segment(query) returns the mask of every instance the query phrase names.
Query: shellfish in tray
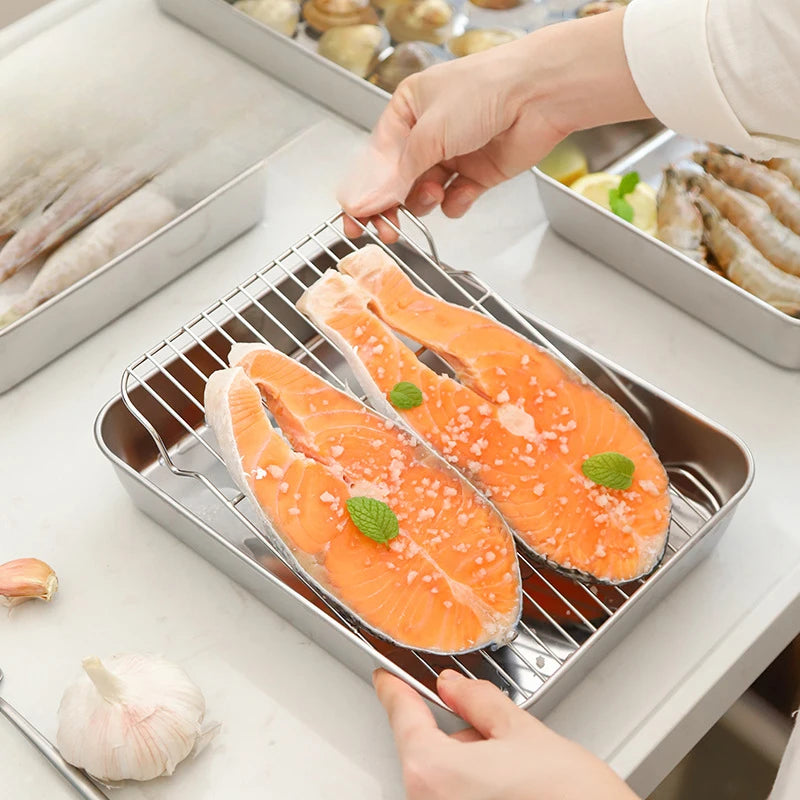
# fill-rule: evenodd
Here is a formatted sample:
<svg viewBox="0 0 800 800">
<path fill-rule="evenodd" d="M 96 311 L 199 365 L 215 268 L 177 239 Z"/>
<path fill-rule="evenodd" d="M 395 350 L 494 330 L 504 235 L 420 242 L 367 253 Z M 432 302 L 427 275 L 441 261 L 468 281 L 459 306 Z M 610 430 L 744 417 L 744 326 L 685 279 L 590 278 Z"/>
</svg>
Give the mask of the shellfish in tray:
<svg viewBox="0 0 800 800">
<path fill-rule="evenodd" d="M 594 0 L 596 1 L 586 3 L 577 10 L 576 15 L 578 18 L 582 18 L 596 15 L 624 7 L 628 4 L 625 0 Z"/>
<path fill-rule="evenodd" d="M 233 3 L 234 7 L 274 30 L 291 38 L 296 32 L 300 14 L 300 5 L 293 0 L 237 0 Z"/>
<path fill-rule="evenodd" d="M 362 78 L 366 78 L 376 67 L 379 55 L 388 43 L 388 36 L 382 28 L 376 25 L 357 25 L 332 28 L 324 33 L 319 40 L 318 53 L 328 59 Z"/>
<path fill-rule="evenodd" d="M 457 57 L 462 57 L 486 50 L 516 40 L 525 34 L 521 32 L 508 29 L 494 28 L 475 28 L 466 31 L 462 34 L 449 40 L 447 46 L 451 53 Z"/>
<path fill-rule="evenodd" d="M 388 92 L 393 93 L 402 80 L 411 75 L 421 71 L 445 59 L 445 53 L 425 42 L 417 42 L 413 41 L 398 44 L 387 57 L 380 61 L 368 80 Z"/>
<path fill-rule="evenodd" d="M 445 0 L 408 0 L 392 5 L 387 9 L 384 19 L 384 23 L 394 42 L 423 41 L 439 45 L 443 44 L 451 35 L 453 18 L 455 14 L 453 6 Z"/>
<path fill-rule="evenodd" d="M 378 14 L 369 4 L 368 0 L 306 0 L 302 8 L 302 14 L 308 25 L 308 32 L 312 35 L 319 35 L 332 28 L 365 24 L 372 25 L 378 25 Z"/>
</svg>

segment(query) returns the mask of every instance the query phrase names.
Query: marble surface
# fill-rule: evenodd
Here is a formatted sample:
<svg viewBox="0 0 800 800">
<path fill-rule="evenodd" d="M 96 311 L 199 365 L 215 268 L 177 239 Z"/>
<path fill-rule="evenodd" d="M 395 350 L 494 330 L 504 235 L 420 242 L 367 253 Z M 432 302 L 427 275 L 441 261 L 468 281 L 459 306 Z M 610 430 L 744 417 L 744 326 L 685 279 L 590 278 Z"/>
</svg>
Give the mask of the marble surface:
<svg viewBox="0 0 800 800">
<path fill-rule="evenodd" d="M 52 604 L 30 603 L 0 616 L 0 664 L 6 675 L 0 691 L 44 733 L 54 739 L 59 698 L 84 657 L 130 650 L 159 652 L 182 665 L 206 692 L 210 717 L 223 723 L 219 736 L 198 759 L 181 765 L 173 777 L 115 791 L 119 800 L 175 798 L 401 798 L 402 792 L 390 732 L 370 687 L 243 590 L 135 509 L 93 441 L 92 425 L 99 408 L 117 391 L 123 366 L 335 210 L 334 191 L 365 134 L 262 76 L 263 84 L 304 115 L 303 130 L 269 158 L 266 216 L 260 225 L 0 399 L 0 561 L 23 556 L 43 557 L 57 569 L 62 587 Z M 454 222 L 435 215 L 429 221 L 444 261 L 479 274 L 500 292 L 741 435 L 751 448 L 757 463 L 756 481 L 718 547 L 545 720 L 605 758 L 642 793 L 648 792 L 800 627 L 800 495 L 797 490 L 800 426 L 797 422 L 800 374 L 776 369 L 558 238 L 546 225 L 532 176 L 523 175 L 485 197 L 465 220 Z M 39 756 L 6 722 L 0 719 L 0 784 L 3 798 L 65 800 L 73 796 Z M 182 30 L 179 37 L 213 58 L 217 47 Z M 147 13 L 148 0 L 113 0 Z M 160 32 L 173 22 L 151 15 Z"/>
</svg>

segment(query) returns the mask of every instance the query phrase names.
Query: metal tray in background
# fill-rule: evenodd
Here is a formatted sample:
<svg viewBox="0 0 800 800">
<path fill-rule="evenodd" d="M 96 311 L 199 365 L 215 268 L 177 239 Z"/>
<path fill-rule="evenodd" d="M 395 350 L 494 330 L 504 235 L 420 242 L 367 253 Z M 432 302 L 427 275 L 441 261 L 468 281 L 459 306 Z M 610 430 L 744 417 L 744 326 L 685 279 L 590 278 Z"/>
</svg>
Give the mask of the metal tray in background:
<svg viewBox="0 0 800 800">
<path fill-rule="evenodd" d="M 345 254 L 366 241 L 349 242 L 343 236 L 338 214 L 133 363 L 122 378 L 122 393 L 105 405 L 96 422 L 96 439 L 137 506 L 366 679 L 377 665 L 393 671 L 423 693 L 446 728 L 457 727 L 457 719 L 441 705 L 434 690 L 436 674 L 445 667 L 461 669 L 468 676 L 490 679 L 524 707 L 543 715 L 657 602 L 710 550 L 730 521 L 733 510 L 750 485 L 753 466 L 747 449 L 735 436 L 535 318 L 522 316 L 473 276 L 440 268 L 433 252 L 406 236 L 390 250 L 419 285 L 459 304 L 479 309 L 541 344 L 551 343 L 602 389 L 619 401 L 649 436 L 669 472 L 674 510 L 665 562 L 650 578 L 619 587 L 587 586 L 537 565 L 520 553 L 524 593 L 523 615 L 515 642 L 504 647 L 452 658 L 436 657 L 388 644 L 357 626 L 292 572 L 267 542 L 245 497 L 234 486 L 205 423 L 202 401 L 206 376 L 223 366 L 232 341 L 265 340 L 313 368 L 337 385 L 358 385 L 340 353 L 294 307 L 302 291 Z M 427 351 L 422 359 L 439 371 L 448 367 Z"/>
<path fill-rule="evenodd" d="M 365 129 L 371 130 L 389 101 L 390 94 L 286 36 L 280 34 L 235 8 L 226 0 L 156 0 L 161 9 L 298 91 Z M 661 125 L 655 121 L 647 120 L 608 126 L 575 135 L 580 143 L 588 135 L 605 158 L 613 160 L 650 137 Z"/>
<path fill-rule="evenodd" d="M 263 216 L 265 196 L 265 162 L 259 161 L 181 213 L 177 217 L 130 249 L 0 331 L 0 393 L 6 391 L 168 283 L 258 222 Z"/>
<path fill-rule="evenodd" d="M 263 24 L 235 8 L 226 0 L 156 0 L 161 9 L 240 56 L 274 77 L 364 128 L 371 130 L 391 96 L 383 90 Z"/>
<path fill-rule="evenodd" d="M 539 170 L 534 170 L 544 208 L 551 225 L 562 236 L 672 303 L 768 360 L 782 367 L 800 369 L 800 320 L 782 312 L 613 214 L 576 194 Z M 660 185 L 663 168 L 688 156 L 702 145 L 665 130 L 616 160 L 611 159 L 605 164 L 594 164 L 593 168 L 620 174 L 633 170 L 638 171 L 642 179 L 656 188 Z"/>
</svg>

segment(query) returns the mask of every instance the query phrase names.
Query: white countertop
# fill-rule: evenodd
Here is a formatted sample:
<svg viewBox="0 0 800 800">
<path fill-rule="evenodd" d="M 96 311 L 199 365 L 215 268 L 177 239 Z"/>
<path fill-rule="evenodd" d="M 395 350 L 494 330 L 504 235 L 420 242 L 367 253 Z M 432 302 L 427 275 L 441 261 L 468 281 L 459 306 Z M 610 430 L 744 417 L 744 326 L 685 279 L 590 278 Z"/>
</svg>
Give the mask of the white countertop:
<svg viewBox="0 0 800 800">
<path fill-rule="evenodd" d="M 59 698 L 84 657 L 130 650 L 156 651 L 183 665 L 206 693 L 210 717 L 223 723 L 220 735 L 197 760 L 181 765 L 173 777 L 114 792 L 120 800 L 143 798 L 401 798 L 402 792 L 389 729 L 369 686 L 136 509 L 93 442 L 92 425 L 99 408 L 117 391 L 122 368 L 141 352 L 279 252 L 334 210 L 334 190 L 364 133 L 263 77 L 264 86 L 297 106 L 303 132 L 270 158 L 266 218 L 259 226 L 19 386 L 0 397 L 0 487 L 0 561 L 32 555 L 52 563 L 60 578 L 61 588 L 52 604 L 28 603 L 0 617 L 0 664 L 6 675 L 0 691 L 44 733 L 54 739 Z M 798 480 L 800 374 L 776 369 L 558 238 L 546 225 L 532 176 L 526 174 L 489 194 L 462 222 L 433 217 L 430 223 L 445 262 L 477 273 L 503 294 L 738 433 L 752 449 L 757 465 L 756 481 L 717 548 L 545 720 L 605 758 L 643 794 L 650 790 L 800 628 L 800 496 Z M 0 782 L 3 798 L 65 800 L 74 796 L 33 749 L 4 721 L 0 722 Z M 164 36 L 175 24 L 150 12 L 147 0 L 109 0 L 137 7 Z M 218 48 L 197 37 L 197 49 L 213 55 Z"/>
</svg>

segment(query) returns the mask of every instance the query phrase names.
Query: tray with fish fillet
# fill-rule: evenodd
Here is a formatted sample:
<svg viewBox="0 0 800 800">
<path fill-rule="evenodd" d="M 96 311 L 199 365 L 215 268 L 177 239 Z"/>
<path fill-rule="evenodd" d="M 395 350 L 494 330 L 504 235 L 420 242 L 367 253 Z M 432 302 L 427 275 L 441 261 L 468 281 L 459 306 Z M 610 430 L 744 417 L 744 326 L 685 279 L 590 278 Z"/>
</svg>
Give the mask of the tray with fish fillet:
<svg viewBox="0 0 800 800">
<path fill-rule="evenodd" d="M 618 160 L 600 167 L 602 174 L 580 178 L 569 187 L 535 169 L 543 205 L 553 228 L 561 235 L 759 355 L 780 366 L 800 370 L 800 160 L 776 159 L 761 164 L 714 145 L 687 140 L 670 131 L 663 131 Z"/>
<path fill-rule="evenodd" d="M 108 158 L 81 149 L 25 161 L 17 173 L 0 186 L 0 392 L 6 391 L 256 223 L 263 210 L 264 162 L 231 172 L 229 180 L 212 185 L 197 179 L 187 192 L 187 176 L 195 172 L 203 149 L 167 161 L 160 150 L 139 147 Z"/>
<path fill-rule="evenodd" d="M 358 242 L 346 239 L 338 214 L 132 363 L 123 376 L 121 393 L 102 410 L 96 424 L 97 442 L 138 506 L 365 678 L 382 665 L 419 689 L 450 728 L 458 724 L 435 696 L 435 677 L 446 666 L 494 682 L 522 706 L 544 713 L 714 545 L 753 478 L 749 451 L 736 437 L 552 328 L 514 309 L 473 276 L 439 266 L 429 237 L 403 233 L 398 244 L 386 248 L 368 230 Z"/>
</svg>

